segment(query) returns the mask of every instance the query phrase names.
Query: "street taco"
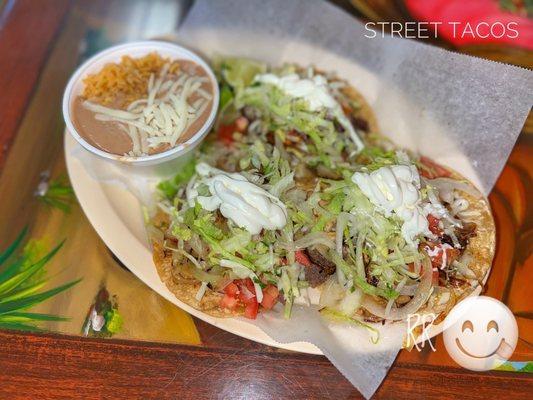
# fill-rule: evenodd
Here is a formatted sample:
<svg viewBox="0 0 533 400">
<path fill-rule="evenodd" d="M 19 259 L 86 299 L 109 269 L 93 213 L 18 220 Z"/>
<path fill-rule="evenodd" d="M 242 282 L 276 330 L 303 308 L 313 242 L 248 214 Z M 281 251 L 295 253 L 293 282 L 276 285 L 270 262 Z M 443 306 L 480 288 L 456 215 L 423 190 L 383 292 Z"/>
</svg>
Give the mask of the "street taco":
<svg viewBox="0 0 533 400">
<path fill-rule="evenodd" d="M 455 303 L 481 285 L 490 268 L 494 252 L 495 228 L 487 201 L 473 185 L 457 173 L 425 158 L 399 149 L 381 135 L 371 108 L 356 90 L 334 75 L 292 65 L 276 68 L 245 59 L 224 59 L 217 65 L 221 96 L 217 124 L 194 158 L 187 162 L 174 178 L 160 183 L 158 209 L 151 226 L 155 265 L 162 280 L 178 299 L 213 316 L 243 315 L 251 319 L 280 303 L 288 319 L 294 302 L 307 302 L 309 292 L 319 293 L 319 306 L 328 313 L 362 323 L 405 320 L 409 313 L 431 312 L 442 318 Z"/>
</svg>

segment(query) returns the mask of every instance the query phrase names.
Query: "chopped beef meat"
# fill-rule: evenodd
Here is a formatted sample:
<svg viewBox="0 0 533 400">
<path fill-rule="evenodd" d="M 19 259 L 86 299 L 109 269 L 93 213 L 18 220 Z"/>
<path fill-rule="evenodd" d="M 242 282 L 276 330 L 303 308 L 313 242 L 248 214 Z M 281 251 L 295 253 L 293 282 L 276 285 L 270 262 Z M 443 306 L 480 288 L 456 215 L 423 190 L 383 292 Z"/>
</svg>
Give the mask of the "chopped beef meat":
<svg viewBox="0 0 533 400">
<path fill-rule="evenodd" d="M 313 182 L 311 183 L 313 188 L 317 185 L 315 180 L 316 176 L 314 172 L 305 164 L 304 163 L 301 163 L 297 164 L 294 170 L 294 176 L 297 181 L 302 180 L 310 180 Z M 302 201 L 306 199 L 304 197 L 304 199 Z"/>
<path fill-rule="evenodd" d="M 343 258 L 345 259 L 349 257 L 349 249 L 347 245 L 343 245 L 342 252 Z"/>
<path fill-rule="evenodd" d="M 469 285 L 468 281 L 465 280 L 446 273 L 446 271 L 440 270 L 439 271 L 439 285 L 442 286 L 450 286 L 454 288 L 460 288 Z"/>
<path fill-rule="evenodd" d="M 289 144 L 294 143 L 299 143 L 303 141 L 303 142 L 307 143 L 311 141 L 310 137 L 306 134 L 297 130 L 293 129 L 286 133 L 286 140 Z"/>
<path fill-rule="evenodd" d="M 470 238 L 475 236 L 476 235 L 476 231 L 477 225 L 474 223 L 464 223 L 462 228 L 458 228 L 455 233 L 460 244 L 464 249 L 468 244 L 470 239 Z"/>
<path fill-rule="evenodd" d="M 275 137 L 273 132 L 269 131 L 266 135 L 266 140 L 269 144 L 274 145 L 275 143 Z"/>
<path fill-rule="evenodd" d="M 442 243 L 447 244 L 451 246 L 454 246 L 454 243 L 452 239 L 449 235 L 443 235 L 441 238 Z"/>
<path fill-rule="evenodd" d="M 335 264 L 330 260 L 323 255 L 317 248 L 309 248 L 305 250 L 305 252 L 310 260 L 310 264 L 305 266 L 305 273 L 306 279 L 311 287 L 316 287 L 321 284 L 325 282 L 328 278 L 331 275 L 335 272 L 336 268 Z"/>
<path fill-rule="evenodd" d="M 377 323 L 380 322 L 384 321 L 384 319 L 374 315 L 369 312 L 365 309 L 362 310 L 362 315 L 365 322 Z"/>
<path fill-rule="evenodd" d="M 368 260 L 365 264 L 365 270 L 367 278 L 367 282 L 373 286 L 377 286 L 379 282 L 378 278 L 375 276 L 370 274 L 368 262 Z"/>
<path fill-rule="evenodd" d="M 335 264 L 330 260 L 322 254 L 322 253 L 319 249 L 315 247 L 311 247 L 311 248 L 306 249 L 307 254 L 311 262 L 314 263 L 321 265 L 324 268 L 328 270 L 332 270 L 332 274 L 335 270 Z"/>
<path fill-rule="evenodd" d="M 224 226 L 226 223 L 226 217 L 224 217 L 220 211 L 221 210 L 216 210 L 214 214 L 215 216 L 215 220 L 214 222 L 217 227 Z"/>
<path fill-rule="evenodd" d="M 357 129 L 361 130 L 365 132 L 369 132 L 369 126 L 368 121 L 360 117 L 355 116 L 351 115 L 350 120 L 353 126 Z"/>
<path fill-rule="evenodd" d="M 333 121 L 334 127 L 337 132 L 342 133 L 346 130 L 345 129 L 337 120 L 338 119 L 334 119 Z"/>
<path fill-rule="evenodd" d="M 455 229 L 455 234 L 460 245 L 461 249 L 465 249 L 469 242 L 470 238 L 476 236 L 476 232 L 477 226 L 475 223 L 464 223 L 463 227 Z M 449 235 L 443 235 L 442 242 L 454 246 L 454 243 L 452 239 Z"/>
<path fill-rule="evenodd" d="M 323 178 L 330 179 L 338 180 L 342 179 L 342 175 L 338 172 L 322 164 L 319 164 L 316 169 L 316 172 L 318 176 Z"/>
</svg>

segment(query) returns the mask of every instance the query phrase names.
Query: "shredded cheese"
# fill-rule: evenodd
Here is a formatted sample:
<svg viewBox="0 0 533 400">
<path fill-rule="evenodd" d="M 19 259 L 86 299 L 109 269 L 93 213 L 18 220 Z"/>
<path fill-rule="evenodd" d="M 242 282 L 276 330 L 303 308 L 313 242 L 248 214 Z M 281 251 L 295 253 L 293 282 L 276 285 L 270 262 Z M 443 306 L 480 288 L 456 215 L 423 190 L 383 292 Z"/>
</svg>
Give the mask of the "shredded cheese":
<svg viewBox="0 0 533 400">
<path fill-rule="evenodd" d="M 187 129 L 206 109 L 212 96 L 200 87 L 204 82 L 208 82 L 208 78 L 192 75 L 182 72 L 178 78 L 167 76 L 171 65 L 168 63 L 163 66 L 157 80 L 152 73 L 148 80 L 148 92 L 146 96 L 130 103 L 125 110 L 111 108 L 86 100 L 83 104 L 87 109 L 95 113 L 95 118 L 102 121 L 111 121 L 118 122 L 123 130 L 129 135 L 132 141 L 132 150 L 126 155 L 135 156 L 146 155 L 149 150 L 163 144 L 169 144 L 172 148 Z M 191 105 L 191 96 L 197 95 Z"/>
</svg>

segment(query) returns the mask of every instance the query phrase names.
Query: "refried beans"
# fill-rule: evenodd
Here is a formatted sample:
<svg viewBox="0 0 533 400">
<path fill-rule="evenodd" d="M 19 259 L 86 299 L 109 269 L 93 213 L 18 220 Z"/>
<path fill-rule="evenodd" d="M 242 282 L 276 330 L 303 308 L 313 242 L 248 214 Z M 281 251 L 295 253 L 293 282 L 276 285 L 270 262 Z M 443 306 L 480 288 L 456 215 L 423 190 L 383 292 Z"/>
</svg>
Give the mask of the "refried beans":
<svg viewBox="0 0 533 400">
<path fill-rule="evenodd" d="M 126 132 L 128 124 L 118 121 L 97 119 L 98 112 L 94 112 L 83 104 L 87 101 L 97 103 L 94 99 L 87 99 L 80 95 L 74 101 L 72 107 L 72 117 L 74 125 L 81 136 L 91 145 L 108 153 L 119 155 L 141 155 L 132 153 L 134 146 L 133 138 Z M 179 66 L 175 74 L 168 73 L 164 80 L 177 82 L 184 73 L 194 78 L 202 78 L 200 83 L 195 84 L 200 86 L 185 99 L 190 108 L 195 102 L 203 100 L 207 104 L 202 104 L 201 111 L 188 125 L 179 136 L 174 145 L 170 143 L 162 143 L 150 146 L 147 145 L 147 138 L 141 135 L 142 128 L 136 128 L 139 133 L 141 147 L 147 151 L 142 151 L 142 155 L 151 155 L 168 150 L 178 144 L 187 141 L 205 124 L 212 110 L 213 102 L 214 84 L 205 70 L 199 65 L 192 61 L 186 60 L 172 60 L 173 64 L 178 62 Z M 127 106 L 119 107 L 121 101 L 116 100 L 105 107 L 117 110 L 127 110 Z M 163 91 L 154 98 L 157 100 L 165 97 L 167 91 Z M 149 95 L 147 82 L 147 92 L 145 96 Z M 158 77 L 154 76 L 154 81 L 156 81 Z"/>
</svg>

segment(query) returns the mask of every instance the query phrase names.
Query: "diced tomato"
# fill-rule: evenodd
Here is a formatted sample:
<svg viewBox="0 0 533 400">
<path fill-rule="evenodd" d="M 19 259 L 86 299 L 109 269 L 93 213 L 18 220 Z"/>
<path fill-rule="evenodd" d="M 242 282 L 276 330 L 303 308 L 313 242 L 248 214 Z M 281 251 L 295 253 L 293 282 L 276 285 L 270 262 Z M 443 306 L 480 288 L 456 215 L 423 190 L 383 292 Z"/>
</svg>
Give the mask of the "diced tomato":
<svg viewBox="0 0 533 400">
<path fill-rule="evenodd" d="M 442 266 L 442 262 L 443 254 L 444 254 L 442 250 L 437 250 L 435 255 L 434 255 L 430 257 L 433 268 L 441 268 Z"/>
<path fill-rule="evenodd" d="M 438 236 L 441 236 L 443 232 L 439 225 L 440 220 L 436 217 L 431 214 L 428 214 L 427 219 L 428 219 L 429 229 L 432 233 Z"/>
<path fill-rule="evenodd" d="M 250 319 L 254 319 L 257 317 L 259 305 L 257 301 L 253 301 L 246 304 L 244 315 L 245 317 Z"/>
<path fill-rule="evenodd" d="M 235 127 L 237 131 L 244 134 L 249 124 L 249 122 L 247 118 L 243 116 L 241 116 L 235 120 Z"/>
<path fill-rule="evenodd" d="M 245 305 L 245 317 L 252 319 L 255 319 L 257 315 L 259 306 L 257 300 L 254 284 L 250 278 L 247 278 L 234 281 L 239 288 L 239 298 Z"/>
<path fill-rule="evenodd" d="M 445 269 L 446 266 L 443 267 L 442 262 L 443 252 L 440 252 L 436 257 L 432 257 L 431 260 L 433 268 L 441 269 Z"/>
<path fill-rule="evenodd" d="M 220 303 L 221 307 L 233 310 L 240 304 L 245 305 L 245 317 L 252 319 L 255 319 L 257 315 L 259 306 L 256 295 L 254 283 L 249 277 L 245 279 L 237 279 L 227 285 L 224 289 L 225 294 Z M 273 295 L 272 290 L 270 290 L 268 296 Z M 275 302 L 271 305 L 275 304 Z"/>
<path fill-rule="evenodd" d="M 253 281 L 252 282 L 251 278 L 247 278 L 243 280 L 244 284 L 248 289 L 249 290 L 255 295 L 255 287 Z"/>
<path fill-rule="evenodd" d="M 307 267 L 309 267 L 311 266 L 311 262 L 306 254 L 301 250 L 297 250 L 295 253 L 295 260 L 299 263 Z"/>
<path fill-rule="evenodd" d="M 231 282 L 224 288 L 225 295 L 226 294 L 230 296 L 236 297 L 239 291 L 239 289 L 237 285 L 235 283 Z"/>
<path fill-rule="evenodd" d="M 233 133 L 237 130 L 236 127 L 235 123 L 231 123 L 233 124 L 225 125 L 221 124 L 218 129 L 217 136 L 218 134 L 218 139 L 227 145 L 231 145 L 234 141 L 233 137 Z"/>
<path fill-rule="evenodd" d="M 452 264 L 460 255 L 460 251 L 447 245 L 432 245 L 426 245 L 425 249 L 430 257 L 433 268 L 441 269 Z M 446 253 L 445 266 L 443 263 L 444 251 Z"/>
<path fill-rule="evenodd" d="M 278 299 L 279 295 L 279 291 L 277 287 L 273 285 L 269 284 L 264 290 L 263 288 L 263 299 L 261 303 L 262 307 L 268 310 L 272 308 L 276 303 Z"/>
<path fill-rule="evenodd" d="M 255 299 L 255 294 L 249 290 L 246 286 L 244 286 L 240 289 L 238 297 L 244 304 L 247 304 Z"/>
<path fill-rule="evenodd" d="M 445 168 L 426 157 L 420 157 L 420 161 L 426 168 L 420 169 L 420 174 L 428 179 L 434 179 L 440 177 L 450 177 L 450 172 Z"/>
<path fill-rule="evenodd" d="M 277 286 L 276 286 L 272 284 L 268 284 L 266 288 L 263 291 L 264 295 L 266 293 L 272 296 L 273 297 L 278 298 L 279 294 L 279 290 L 278 290 Z"/>
<path fill-rule="evenodd" d="M 239 292 L 238 296 L 241 301 L 245 304 L 252 302 L 257 302 L 254 284 L 250 278 L 236 280 L 234 281 L 239 288 Z"/>
<path fill-rule="evenodd" d="M 231 310 L 234 310 L 236 307 L 238 303 L 238 299 L 235 297 L 227 294 L 221 299 L 220 305 L 223 309 L 224 308 Z"/>
<path fill-rule="evenodd" d="M 233 123 L 229 124 L 221 124 L 218 128 L 218 139 L 227 145 L 231 145 L 234 141 L 233 133 L 235 132 L 245 133 L 248 126 L 249 122 L 247 118 L 243 116 L 237 118 Z"/>
</svg>

